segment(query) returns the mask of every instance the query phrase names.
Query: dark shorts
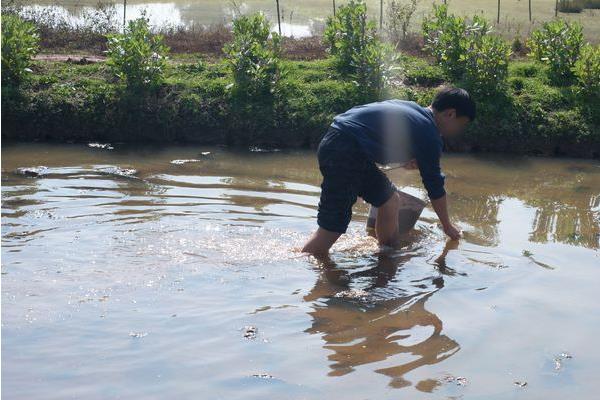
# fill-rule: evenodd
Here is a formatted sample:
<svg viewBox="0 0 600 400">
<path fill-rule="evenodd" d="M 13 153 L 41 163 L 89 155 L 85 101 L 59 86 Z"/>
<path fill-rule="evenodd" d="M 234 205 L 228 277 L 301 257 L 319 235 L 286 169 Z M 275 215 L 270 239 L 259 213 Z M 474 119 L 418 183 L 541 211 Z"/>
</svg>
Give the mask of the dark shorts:
<svg viewBox="0 0 600 400">
<path fill-rule="evenodd" d="M 394 193 L 394 186 L 383 172 L 374 163 L 368 159 L 353 136 L 331 127 L 321 140 L 317 151 L 319 166 L 323 178 L 321 195 L 318 210 L 318 225 L 322 228 L 332 232 L 345 233 L 352 217 L 352 208 L 358 197 L 362 197 L 366 202 L 376 207 L 383 205 Z"/>
</svg>

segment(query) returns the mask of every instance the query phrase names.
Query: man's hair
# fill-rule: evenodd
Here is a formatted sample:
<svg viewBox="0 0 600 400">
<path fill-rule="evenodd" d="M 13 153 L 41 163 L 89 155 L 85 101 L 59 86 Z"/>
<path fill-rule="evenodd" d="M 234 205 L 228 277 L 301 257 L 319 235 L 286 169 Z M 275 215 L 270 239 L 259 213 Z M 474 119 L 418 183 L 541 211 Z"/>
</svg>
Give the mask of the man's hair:
<svg viewBox="0 0 600 400">
<path fill-rule="evenodd" d="M 475 118 L 476 114 L 476 105 L 467 91 L 461 88 L 451 87 L 446 87 L 439 90 L 436 94 L 431 106 L 439 112 L 449 109 L 455 109 L 458 117 L 463 116 L 467 116 L 472 122 Z"/>
</svg>

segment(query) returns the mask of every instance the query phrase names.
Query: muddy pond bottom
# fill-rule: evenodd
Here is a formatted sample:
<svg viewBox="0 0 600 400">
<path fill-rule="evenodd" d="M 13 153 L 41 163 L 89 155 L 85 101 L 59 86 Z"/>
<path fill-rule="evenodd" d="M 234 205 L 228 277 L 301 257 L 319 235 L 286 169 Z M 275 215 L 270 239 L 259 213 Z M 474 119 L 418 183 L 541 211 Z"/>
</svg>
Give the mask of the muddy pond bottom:
<svg viewBox="0 0 600 400">
<path fill-rule="evenodd" d="M 314 152 L 231 151 L 206 147 L 129 148 L 110 146 L 12 144 L 2 147 L 2 390 L 7 399 L 331 399 L 597 399 L 597 377 L 600 372 L 598 292 L 600 285 L 600 165 L 597 161 L 450 155 L 443 160 L 452 217 L 465 234 L 461 242 L 447 242 L 429 206 L 401 248 L 381 251 L 364 229 L 368 206 L 358 200 L 349 231 L 335 246 L 328 261 L 319 261 L 294 251 L 315 228 L 320 179 Z M 392 169 L 387 174 L 400 189 L 425 200 L 418 173 Z"/>
</svg>

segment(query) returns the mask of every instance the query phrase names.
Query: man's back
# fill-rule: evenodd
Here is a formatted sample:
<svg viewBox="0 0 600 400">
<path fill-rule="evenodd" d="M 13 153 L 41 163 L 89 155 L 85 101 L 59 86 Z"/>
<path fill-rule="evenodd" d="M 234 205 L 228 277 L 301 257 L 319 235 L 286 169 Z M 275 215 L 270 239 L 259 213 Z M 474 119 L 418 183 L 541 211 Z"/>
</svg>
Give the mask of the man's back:
<svg viewBox="0 0 600 400">
<path fill-rule="evenodd" d="M 432 112 L 428 109 L 420 106 L 414 102 L 399 100 L 387 100 L 378 102 L 357 106 L 335 117 L 332 127 L 351 134 L 355 137 L 366 154 L 372 161 L 382 164 L 407 162 L 417 156 L 415 147 L 425 147 L 435 153 L 440 153 L 442 145 L 441 138 L 435 125 Z"/>
<path fill-rule="evenodd" d="M 425 187 L 430 197 L 438 198 L 444 195 L 444 177 L 441 172 L 439 160 L 442 152 L 443 143 L 436 126 L 432 111 L 413 102 L 394 99 L 357 106 L 335 117 L 332 127 L 355 137 L 366 156 L 372 161 L 380 164 L 397 163 L 405 163 L 412 159 L 416 160 Z"/>
</svg>

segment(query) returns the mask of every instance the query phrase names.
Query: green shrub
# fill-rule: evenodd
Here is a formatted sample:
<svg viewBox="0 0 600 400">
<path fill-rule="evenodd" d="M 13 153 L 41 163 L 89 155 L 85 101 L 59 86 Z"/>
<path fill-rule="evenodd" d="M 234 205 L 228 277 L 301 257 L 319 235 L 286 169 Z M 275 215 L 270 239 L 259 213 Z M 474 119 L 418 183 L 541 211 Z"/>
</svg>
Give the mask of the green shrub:
<svg viewBox="0 0 600 400">
<path fill-rule="evenodd" d="M 500 37 L 490 35 L 490 24 L 485 18 L 475 15 L 470 22 L 459 16 L 448 14 L 448 9 L 446 5 L 435 5 L 432 14 L 424 19 L 423 28 L 425 43 L 425 49 L 430 52 L 452 80 L 457 81 L 463 81 L 475 91 L 481 94 L 489 94 L 503 90 L 508 72 L 508 63 L 510 55 L 510 46 Z"/>
<path fill-rule="evenodd" d="M 516 76 L 529 78 L 534 77 L 540 77 L 545 76 L 545 67 L 535 62 L 527 61 L 529 62 L 515 61 L 510 63 L 509 68 L 509 74 Z"/>
<path fill-rule="evenodd" d="M 508 73 L 508 65 L 511 52 L 510 47 L 503 39 L 497 36 L 488 35 L 480 37 L 478 40 L 471 41 L 470 45 L 469 52 L 462 57 L 465 64 L 465 70 L 464 79 L 467 84 L 476 93 L 485 95 L 497 93 L 503 91 Z"/>
<path fill-rule="evenodd" d="M 574 78 L 573 68 L 579 56 L 583 41 L 582 25 L 576 22 L 571 23 L 563 20 L 554 20 L 543 24 L 541 28 L 533 32 L 528 44 L 531 51 L 530 55 L 538 61 L 549 64 L 549 71 L 548 75 L 550 79 L 554 84 L 563 85 L 570 84 Z"/>
<path fill-rule="evenodd" d="M 405 82 L 408 84 L 415 84 L 430 87 L 437 86 L 443 83 L 446 79 L 443 71 L 438 65 L 430 65 L 425 62 L 421 63 L 408 64 L 405 68 Z"/>
<path fill-rule="evenodd" d="M 576 78 L 578 88 L 582 94 L 600 99 L 600 46 L 588 44 L 582 47 L 580 56 L 573 68 L 573 72 Z"/>
<path fill-rule="evenodd" d="M 270 31 L 270 25 L 263 13 L 258 13 L 248 16 L 243 15 L 236 18 L 233 23 L 233 41 L 224 48 L 234 80 L 234 94 L 238 97 L 248 97 L 257 98 L 271 97 L 280 77 L 281 67 L 280 55 L 281 47 L 281 39 L 279 35 Z"/>
<path fill-rule="evenodd" d="M 466 26 L 464 19 L 458 16 L 448 14 L 448 7 L 445 5 L 434 5 L 433 12 L 423 20 L 422 27 L 425 45 L 424 49 L 430 53 L 442 67 L 452 79 L 460 79 L 464 71 L 464 65 L 460 57 L 465 54 L 465 48 Z"/>
<path fill-rule="evenodd" d="M 27 74 L 31 72 L 31 66 L 32 58 L 38 51 L 39 36 L 34 25 L 21 19 L 21 18 L 15 15 L 2 15 L 1 20 L 1 55 L 2 77 L 2 83 L 16 85 L 26 79 Z"/>
<path fill-rule="evenodd" d="M 340 6 L 335 15 L 328 18 L 324 34 L 324 41 L 334 59 L 334 66 L 342 76 L 348 77 L 356 83 L 364 100 L 372 100 L 382 97 L 384 87 L 393 70 L 394 59 L 391 47 L 382 43 L 378 36 L 375 22 L 368 20 L 366 4 L 361 0 L 350 0 L 347 5 Z"/>
<path fill-rule="evenodd" d="M 525 46 L 522 40 L 519 36 L 516 36 L 513 40 L 511 45 L 511 49 L 513 53 L 520 53 L 524 51 L 525 50 Z"/>
<path fill-rule="evenodd" d="M 148 88 L 155 88 L 164 81 L 164 71 L 167 65 L 167 54 L 169 50 L 163 43 L 162 36 L 152 34 L 149 29 L 148 20 L 143 16 L 135 20 L 130 21 L 124 33 L 108 35 L 108 58 L 107 63 L 113 73 L 120 79 L 125 82 L 129 88 L 138 90 Z"/>
</svg>

